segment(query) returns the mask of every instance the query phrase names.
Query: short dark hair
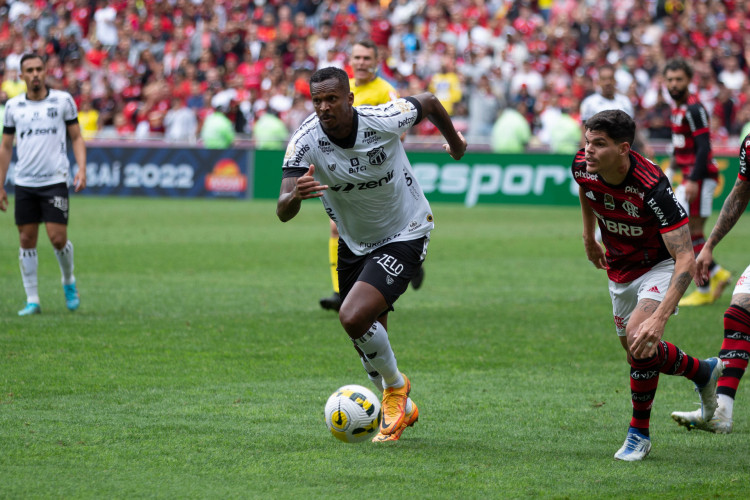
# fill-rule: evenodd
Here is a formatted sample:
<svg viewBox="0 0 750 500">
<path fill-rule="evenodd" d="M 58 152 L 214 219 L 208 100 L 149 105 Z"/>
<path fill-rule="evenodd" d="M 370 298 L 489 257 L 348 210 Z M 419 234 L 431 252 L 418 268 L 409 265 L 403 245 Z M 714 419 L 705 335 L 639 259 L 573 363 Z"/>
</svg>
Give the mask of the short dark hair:
<svg viewBox="0 0 750 500">
<path fill-rule="evenodd" d="M 352 46 L 356 45 L 360 45 L 368 49 L 370 49 L 374 51 L 374 55 L 376 59 L 378 55 L 378 51 L 377 46 L 371 39 L 362 39 L 353 43 Z"/>
<path fill-rule="evenodd" d="M 326 67 L 316 71 L 310 78 L 310 86 L 315 83 L 319 83 L 331 79 L 336 79 L 345 91 L 349 92 L 350 89 L 349 84 L 349 77 L 345 71 L 336 67 Z"/>
<path fill-rule="evenodd" d="M 605 63 L 598 68 L 597 75 L 603 70 L 608 70 L 615 74 L 616 70 L 615 66 L 609 63 Z"/>
<path fill-rule="evenodd" d="M 25 53 L 21 58 L 19 64 L 19 68 L 22 68 L 25 61 L 32 59 L 36 59 L 37 58 L 41 60 L 44 65 L 45 63 L 45 59 L 40 55 L 34 52 L 30 52 L 32 53 Z"/>
<path fill-rule="evenodd" d="M 586 121 L 585 125 L 587 130 L 601 132 L 605 133 L 617 143 L 627 142 L 632 146 L 635 136 L 635 132 L 636 126 L 634 121 L 626 112 L 619 110 L 605 110 L 594 115 Z"/>
<path fill-rule="evenodd" d="M 690 65 L 685 59 L 681 58 L 674 58 L 667 61 L 664 68 L 663 75 L 666 75 L 666 71 L 684 71 L 688 78 L 688 79 L 692 80 L 694 74 L 693 69 Z"/>
</svg>

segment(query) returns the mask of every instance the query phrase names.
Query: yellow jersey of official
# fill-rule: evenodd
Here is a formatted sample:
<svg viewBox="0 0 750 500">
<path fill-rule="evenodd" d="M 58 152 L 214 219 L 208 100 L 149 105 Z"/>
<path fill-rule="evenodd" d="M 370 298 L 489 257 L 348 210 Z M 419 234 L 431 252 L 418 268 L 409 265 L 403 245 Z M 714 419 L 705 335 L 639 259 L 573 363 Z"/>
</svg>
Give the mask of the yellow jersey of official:
<svg viewBox="0 0 750 500">
<path fill-rule="evenodd" d="M 350 88 L 354 95 L 353 106 L 366 105 L 377 105 L 392 101 L 399 97 L 394 87 L 385 80 L 377 76 L 375 79 L 363 85 L 357 86 L 354 78 L 350 79 Z"/>
</svg>

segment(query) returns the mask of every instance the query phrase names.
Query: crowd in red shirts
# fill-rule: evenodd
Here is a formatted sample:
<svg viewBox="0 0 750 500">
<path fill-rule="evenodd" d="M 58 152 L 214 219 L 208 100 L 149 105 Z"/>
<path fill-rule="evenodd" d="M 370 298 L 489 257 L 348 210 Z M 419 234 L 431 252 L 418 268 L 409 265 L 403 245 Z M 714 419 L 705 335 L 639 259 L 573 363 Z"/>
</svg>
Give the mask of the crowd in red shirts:
<svg viewBox="0 0 750 500">
<path fill-rule="evenodd" d="M 477 141 L 488 141 L 491 128 L 503 107 L 524 103 L 525 114 L 535 131 L 542 127 L 539 118 L 544 110 L 555 106 L 575 116 L 582 98 L 595 91 L 596 69 L 607 61 L 615 65 L 618 91 L 633 100 L 637 122 L 652 139 L 669 139 L 669 97 L 664 88 L 661 73 L 665 60 L 677 56 L 686 57 L 696 68 L 693 88 L 711 114 L 715 143 L 735 137 L 750 119 L 748 64 L 750 57 L 750 6 L 737 0 L 613 0 L 589 1 L 561 0 L 293 0 L 69 0 L 65 1 L 15 0 L 0 6 L 0 62 L 2 66 L 4 99 L 18 89 L 18 61 L 23 53 L 33 51 L 47 55 L 49 85 L 69 91 L 84 112 L 96 111 L 94 137 L 163 138 L 166 131 L 164 118 L 169 110 L 181 106 L 195 113 L 199 122 L 218 105 L 232 120 L 238 133 L 251 135 L 253 122 L 262 114 L 272 109 L 292 131 L 312 111 L 307 80 L 315 69 L 331 64 L 347 69 L 348 50 L 355 40 L 369 37 L 380 47 L 379 73 L 405 95 L 430 90 L 446 104 L 459 128 Z M 428 122 L 415 130 L 414 134 L 434 134 Z"/>
</svg>

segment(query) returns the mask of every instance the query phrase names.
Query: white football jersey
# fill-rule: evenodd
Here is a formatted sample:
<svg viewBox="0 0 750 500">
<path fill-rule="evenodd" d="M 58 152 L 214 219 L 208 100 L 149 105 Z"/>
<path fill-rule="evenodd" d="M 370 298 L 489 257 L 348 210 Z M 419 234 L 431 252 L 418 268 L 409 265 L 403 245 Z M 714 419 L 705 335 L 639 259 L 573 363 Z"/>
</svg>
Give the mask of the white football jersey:
<svg viewBox="0 0 750 500">
<path fill-rule="evenodd" d="M 4 118 L 4 133 L 15 133 L 18 160 L 14 168 L 14 184 L 28 187 L 37 187 L 68 182 L 70 163 L 67 154 L 66 136 L 67 132 L 67 124 L 77 120 L 77 108 L 71 95 L 67 92 L 51 89 L 43 100 L 37 101 L 27 100 L 25 92 L 7 101 Z"/>
<path fill-rule="evenodd" d="M 594 93 L 583 100 L 580 107 L 580 118 L 583 123 L 594 115 L 602 111 L 609 110 L 620 110 L 626 113 L 632 118 L 634 118 L 634 111 L 632 103 L 628 97 L 622 94 L 616 93 L 612 99 L 608 99 L 598 93 Z"/>
<path fill-rule="evenodd" d="M 342 140 L 331 139 L 325 134 L 316 115 L 312 115 L 306 119 L 292 137 L 287 148 L 283 166 L 284 176 L 302 176 L 311 164 L 315 165 L 314 179 L 328 187 L 321 199 L 330 218 L 337 224 L 339 235 L 355 255 L 365 255 L 387 243 L 412 240 L 428 235 L 434 227 L 431 209 L 414 175 L 400 138 L 401 134 L 421 119 L 421 107 L 415 99 L 407 97 L 376 106 L 359 106 L 355 108 L 353 129 L 350 137 Z"/>
</svg>

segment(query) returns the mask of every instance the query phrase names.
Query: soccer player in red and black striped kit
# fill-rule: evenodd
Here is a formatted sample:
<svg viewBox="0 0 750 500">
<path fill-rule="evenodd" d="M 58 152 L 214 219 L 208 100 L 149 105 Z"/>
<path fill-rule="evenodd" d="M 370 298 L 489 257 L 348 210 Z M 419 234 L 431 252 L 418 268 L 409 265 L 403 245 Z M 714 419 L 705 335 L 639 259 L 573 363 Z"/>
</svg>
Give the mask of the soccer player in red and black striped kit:
<svg viewBox="0 0 750 500">
<path fill-rule="evenodd" d="M 702 400 L 702 418 L 709 421 L 716 408 L 716 384 L 724 366 L 718 358 L 700 360 L 685 353 L 674 345 L 662 339 L 667 320 L 676 310 L 677 304 L 695 275 L 696 265 L 688 228 L 688 217 L 675 196 L 667 178 L 659 167 L 630 148 L 635 136 L 635 123 L 624 111 L 608 110 L 596 114 L 586 122 L 585 147 L 578 152 L 572 164 L 573 179 L 578 183 L 583 222 L 583 240 L 587 256 L 594 266 L 607 272 L 617 334 L 628 355 L 633 412 L 625 442 L 615 455 L 618 460 L 635 461 L 644 459 L 651 449 L 649 429 L 650 413 L 660 373 L 685 376 L 696 384 Z M 594 239 L 597 222 L 601 230 L 603 247 Z"/>
<path fill-rule="evenodd" d="M 710 140 L 710 129 L 708 113 L 696 95 L 689 93 L 689 85 L 693 76 L 693 69 L 684 59 L 676 58 L 667 62 L 664 69 L 664 76 L 668 91 L 674 101 L 671 116 L 673 155 L 671 167 L 673 172 L 682 172 L 682 182 L 676 189 L 677 198 L 688 213 L 689 217 L 689 227 L 695 255 L 699 254 L 705 243 L 705 224 L 712 211 L 713 195 L 718 183 L 718 169 L 713 159 Z M 713 303 L 721 294 L 731 279 L 731 273 L 714 262 L 710 262 L 710 279 L 680 301 L 679 306 L 699 306 Z"/>
<path fill-rule="evenodd" d="M 731 303 L 724 315 L 724 339 L 718 356 L 725 363 L 725 370 L 718 382 L 718 407 L 712 419 L 703 421 L 698 412 L 672 412 L 672 418 L 689 429 L 695 428 L 716 433 L 731 433 L 733 426 L 733 403 L 739 383 L 747 368 L 750 357 L 750 266 L 748 266 L 738 280 L 733 292 Z M 697 259 L 697 270 L 696 281 L 705 282 L 710 278 L 709 267 L 713 259 L 713 249 L 734 226 L 744 212 L 750 199 L 750 170 L 748 163 L 750 152 L 750 134 L 744 138 L 739 152 L 740 166 L 738 177 L 722 208 L 717 221 Z"/>
</svg>

